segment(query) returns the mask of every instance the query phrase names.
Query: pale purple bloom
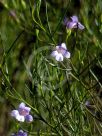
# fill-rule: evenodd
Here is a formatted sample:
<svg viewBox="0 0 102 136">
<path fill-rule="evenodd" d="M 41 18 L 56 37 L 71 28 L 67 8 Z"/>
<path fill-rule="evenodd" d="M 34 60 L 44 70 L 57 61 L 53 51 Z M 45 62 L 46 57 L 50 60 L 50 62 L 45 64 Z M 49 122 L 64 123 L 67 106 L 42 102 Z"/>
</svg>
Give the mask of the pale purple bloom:
<svg viewBox="0 0 102 136">
<path fill-rule="evenodd" d="M 64 57 L 66 58 L 70 58 L 70 52 L 68 52 L 67 48 L 65 43 L 60 44 L 62 45 L 56 46 L 56 50 L 54 50 L 51 54 L 51 56 L 56 57 L 54 58 L 58 61 L 63 61 Z"/>
<path fill-rule="evenodd" d="M 77 28 L 83 30 L 85 27 L 78 21 L 78 17 L 77 16 L 74 16 L 70 17 L 70 18 L 68 21 L 67 17 L 64 21 L 65 26 L 69 29 Z"/>
<path fill-rule="evenodd" d="M 15 134 L 10 135 L 12 136 L 27 136 L 27 133 L 22 130 L 19 130 L 19 132 Z"/>
<path fill-rule="evenodd" d="M 32 122 L 33 120 L 33 118 L 29 113 L 31 109 L 31 108 L 24 106 L 26 105 L 22 102 L 19 106 L 18 110 L 12 110 L 11 115 L 13 117 L 17 119 L 18 121 L 23 122 L 26 120 L 28 122 Z"/>
</svg>

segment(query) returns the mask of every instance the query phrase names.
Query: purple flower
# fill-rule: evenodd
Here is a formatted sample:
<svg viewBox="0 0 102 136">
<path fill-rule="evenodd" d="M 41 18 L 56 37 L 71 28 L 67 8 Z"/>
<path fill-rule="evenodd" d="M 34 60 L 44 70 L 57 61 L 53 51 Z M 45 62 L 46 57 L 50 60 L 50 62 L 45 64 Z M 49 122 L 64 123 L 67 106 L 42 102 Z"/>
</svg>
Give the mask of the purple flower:
<svg viewBox="0 0 102 136">
<path fill-rule="evenodd" d="M 64 57 L 66 58 L 70 58 L 70 52 L 67 51 L 66 45 L 67 44 L 63 43 L 59 46 L 56 46 L 56 50 L 54 50 L 51 54 L 51 56 L 56 57 L 54 58 L 58 61 L 63 61 Z"/>
<path fill-rule="evenodd" d="M 11 115 L 13 117 L 17 119 L 18 121 L 23 122 L 26 120 L 28 122 L 32 122 L 33 121 L 33 117 L 30 115 L 29 114 L 29 113 L 31 109 L 31 108 L 24 106 L 26 105 L 22 102 L 19 106 L 18 110 L 12 110 Z"/>
<path fill-rule="evenodd" d="M 10 136 L 27 136 L 27 133 L 22 130 L 19 130 L 19 132 L 15 134 L 14 133 Z"/>
<path fill-rule="evenodd" d="M 69 18 L 71 19 L 69 20 L 66 18 L 64 21 L 65 26 L 69 29 L 77 28 L 81 30 L 83 30 L 85 27 L 78 21 L 78 17 L 77 16 L 73 16 Z"/>
</svg>

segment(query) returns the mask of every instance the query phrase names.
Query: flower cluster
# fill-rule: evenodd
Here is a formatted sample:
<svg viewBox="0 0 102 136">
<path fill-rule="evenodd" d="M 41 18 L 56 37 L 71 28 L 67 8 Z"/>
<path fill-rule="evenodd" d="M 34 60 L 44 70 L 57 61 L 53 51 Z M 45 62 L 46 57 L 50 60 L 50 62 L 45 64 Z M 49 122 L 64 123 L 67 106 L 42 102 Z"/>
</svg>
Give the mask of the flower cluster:
<svg viewBox="0 0 102 136">
<path fill-rule="evenodd" d="M 10 136 L 27 136 L 27 133 L 22 130 L 19 130 L 18 133 L 14 133 Z"/>
<path fill-rule="evenodd" d="M 11 116 L 17 119 L 18 121 L 23 122 L 26 120 L 28 122 L 32 122 L 33 120 L 33 118 L 29 113 L 31 109 L 31 108 L 24 106 L 26 105 L 22 102 L 19 106 L 18 110 L 14 110 L 11 112 Z"/>
<path fill-rule="evenodd" d="M 11 115 L 13 117 L 20 122 L 24 122 L 24 121 L 28 122 L 32 122 L 33 120 L 32 114 L 31 116 L 30 113 L 31 108 L 26 106 L 25 103 L 22 102 L 19 106 L 17 110 L 12 110 Z M 61 61 L 65 60 L 63 59 L 65 58 L 69 59 L 71 55 L 70 53 L 67 49 L 67 47 L 65 43 L 61 43 L 61 44 L 56 46 L 55 50 L 52 51 L 51 56 L 55 58 L 56 60 L 61 62 Z M 78 21 L 78 17 L 76 16 L 71 16 L 69 20 L 67 19 L 64 20 L 64 23 L 67 29 L 71 29 L 75 28 L 83 30 L 84 28 L 84 26 Z M 27 133 L 22 130 L 19 130 L 18 133 L 15 133 L 11 135 L 13 136 L 27 136 Z M 87 106 L 87 103 L 86 104 Z"/>
<path fill-rule="evenodd" d="M 71 55 L 70 52 L 68 52 L 67 48 L 65 43 L 63 43 L 61 44 L 55 47 L 57 48 L 51 53 L 52 58 L 53 57 L 58 61 L 63 61 L 64 57 L 65 58 L 69 59 Z M 64 21 L 64 23 L 67 29 L 71 29 L 76 28 L 82 30 L 84 29 L 84 26 L 78 21 L 78 17 L 77 16 L 74 16 L 70 17 L 70 19 L 67 19 L 67 17 Z"/>
</svg>

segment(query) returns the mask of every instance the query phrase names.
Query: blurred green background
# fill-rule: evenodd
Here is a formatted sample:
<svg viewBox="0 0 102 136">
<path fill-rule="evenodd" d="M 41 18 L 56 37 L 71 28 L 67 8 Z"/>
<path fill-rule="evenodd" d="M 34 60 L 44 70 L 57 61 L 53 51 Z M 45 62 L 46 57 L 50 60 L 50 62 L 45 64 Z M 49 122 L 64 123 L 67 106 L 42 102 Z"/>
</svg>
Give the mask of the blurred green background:
<svg viewBox="0 0 102 136">
<path fill-rule="evenodd" d="M 8 136 L 20 129 L 27 131 L 29 135 L 42 136 L 54 135 L 59 136 L 102 136 L 102 94 L 101 90 L 102 86 L 102 15 L 102 0 L 87 1 L 81 0 L 13 0 L 1 0 L 0 3 L 0 136 Z M 31 113 L 35 120 L 30 124 L 24 123 L 20 123 L 10 117 L 10 113 L 13 109 L 17 109 L 18 105 L 23 101 L 32 108 Z M 52 59 L 50 55 L 54 47 L 58 44 L 64 42 L 66 43 L 67 47 L 71 54 L 71 60 L 66 60 L 62 63 L 59 63 Z M 77 30 L 72 30 L 69 36 L 63 23 L 65 17 L 69 17 L 77 14 L 80 22 L 86 27 L 83 31 Z"/>
</svg>

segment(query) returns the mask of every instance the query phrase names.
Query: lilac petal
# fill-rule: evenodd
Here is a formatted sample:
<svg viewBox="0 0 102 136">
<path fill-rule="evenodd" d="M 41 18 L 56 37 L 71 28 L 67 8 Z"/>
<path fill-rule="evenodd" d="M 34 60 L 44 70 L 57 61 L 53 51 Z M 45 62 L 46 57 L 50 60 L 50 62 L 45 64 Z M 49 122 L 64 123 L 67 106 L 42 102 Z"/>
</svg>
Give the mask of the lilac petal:
<svg viewBox="0 0 102 136">
<path fill-rule="evenodd" d="M 30 107 L 25 107 L 24 110 L 25 108 L 26 112 L 28 112 L 29 113 L 31 109 Z"/>
<path fill-rule="evenodd" d="M 19 114 L 18 110 L 12 110 L 11 115 L 13 117 L 15 117 L 19 115 Z"/>
<path fill-rule="evenodd" d="M 78 28 L 82 30 L 85 28 L 79 21 L 78 24 Z"/>
<path fill-rule="evenodd" d="M 77 22 L 78 24 L 78 17 L 76 16 L 72 16 L 71 18 L 73 22 Z"/>
<path fill-rule="evenodd" d="M 19 130 L 18 134 L 19 133 L 23 133 L 23 130 Z"/>
<path fill-rule="evenodd" d="M 60 53 L 58 53 L 57 57 L 56 55 L 56 60 L 59 61 L 63 61 L 63 55 Z"/>
<path fill-rule="evenodd" d="M 19 121 L 22 122 L 26 121 L 25 120 L 25 117 L 21 115 L 18 114 L 15 118 Z"/>
<path fill-rule="evenodd" d="M 18 110 L 14 110 L 11 112 L 11 116 L 16 118 L 18 121 L 24 122 L 25 119 L 24 116 L 22 116 L 20 115 Z"/>
<path fill-rule="evenodd" d="M 58 52 L 57 51 L 53 51 L 51 54 L 52 57 L 56 57 L 58 54 Z"/>
<path fill-rule="evenodd" d="M 17 136 L 27 136 L 27 133 L 22 131 L 21 129 L 17 134 Z"/>
<path fill-rule="evenodd" d="M 28 133 L 24 132 L 24 136 L 27 136 L 27 134 Z"/>
<path fill-rule="evenodd" d="M 24 131 L 23 136 L 27 136 L 27 133 L 25 132 Z"/>
<path fill-rule="evenodd" d="M 25 103 L 22 102 L 19 106 L 19 108 L 24 108 L 25 107 Z"/>
<path fill-rule="evenodd" d="M 70 29 L 75 28 L 77 28 L 77 23 L 75 22 L 68 22 L 66 27 Z"/>
<path fill-rule="evenodd" d="M 64 55 L 64 57 L 69 58 L 70 58 L 71 54 L 70 56 L 70 52 L 66 51 Z"/>
<path fill-rule="evenodd" d="M 33 121 L 33 117 L 31 115 L 27 115 L 25 118 L 27 122 L 32 122 Z"/>
<path fill-rule="evenodd" d="M 62 42 L 61 47 L 66 50 L 67 48 L 65 43 L 63 43 Z"/>
</svg>

